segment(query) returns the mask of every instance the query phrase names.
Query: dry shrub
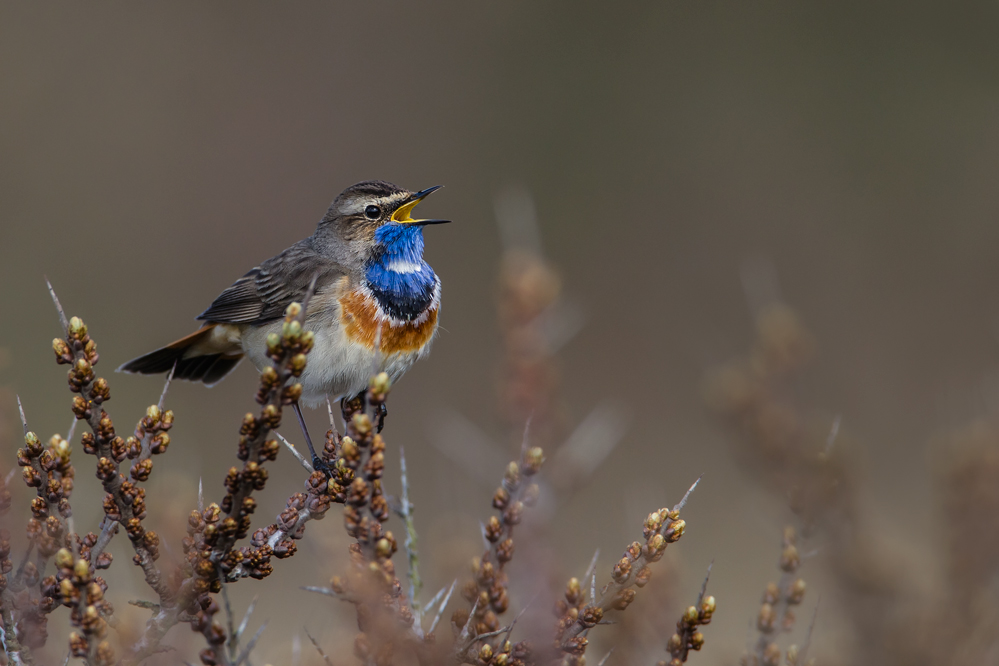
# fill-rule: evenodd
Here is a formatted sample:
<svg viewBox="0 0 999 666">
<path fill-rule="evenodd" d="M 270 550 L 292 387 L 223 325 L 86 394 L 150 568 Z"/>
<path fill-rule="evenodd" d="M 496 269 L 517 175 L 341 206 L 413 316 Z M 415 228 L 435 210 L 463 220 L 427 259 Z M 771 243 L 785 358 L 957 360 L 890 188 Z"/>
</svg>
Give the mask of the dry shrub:
<svg viewBox="0 0 999 666">
<path fill-rule="evenodd" d="M 935 462 L 942 498 L 939 520 L 930 506 L 916 508 L 926 516 L 927 530 L 920 540 L 944 541 L 949 560 L 946 577 L 935 582 L 930 593 L 919 592 L 928 586 L 898 564 L 904 557 L 886 538 L 863 507 L 858 493 L 860 461 L 848 438 L 836 437 L 837 420 L 832 431 L 814 426 L 794 399 L 794 380 L 814 353 L 814 339 L 789 307 L 775 303 L 758 313 L 755 342 L 748 356 L 713 370 L 706 383 L 706 402 L 733 428 L 736 454 L 764 487 L 787 501 L 798 522 L 797 531 L 804 540 L 822 544 L 816 563 L 824 565 L 831 578 L 835 598 L 830 606 L 844 613 L 853 635 L 830 659 L 840 663 L 891 665 L 970 664 L 993 663 L 999 654 L 999 596 L 996 585 L 999 555 L 999 435 L 992 425 L 978 424 L 945 439 Z M 743 658 L 745 664 L 778 664 L 782 653 L 770 637 L 784 630 L 781 615 L 773 606 L 789 596 L 784 583 L 768 586 L 757 623 L 762 638 Z M 801 661 L 803 654 L 784 655 L 789 664 Z"/>
</svg>

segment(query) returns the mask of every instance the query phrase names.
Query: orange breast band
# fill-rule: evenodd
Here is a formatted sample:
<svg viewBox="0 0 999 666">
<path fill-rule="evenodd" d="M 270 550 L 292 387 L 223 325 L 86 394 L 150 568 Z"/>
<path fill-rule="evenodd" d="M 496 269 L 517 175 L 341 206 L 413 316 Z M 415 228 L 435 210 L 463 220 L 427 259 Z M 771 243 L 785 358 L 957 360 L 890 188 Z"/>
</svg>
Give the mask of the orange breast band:
<svg viewBox="0 0 999 666">
<path fill-rule="evenodd" d="M 339 298 L 341 309 L 341 323 L 348 339 L 361 344 L 370 349 L 374 349 L 376 340 L 380 340 L 379 349 L 382 353 L 417 352 L 430 342 L 436 329 L 438 317 L 438 306 L 435 302 L 419 317 L 412 321 L 395 320 L 382 313 L 377 302 L 367 290 L 356 289 Z"/>
</svg>

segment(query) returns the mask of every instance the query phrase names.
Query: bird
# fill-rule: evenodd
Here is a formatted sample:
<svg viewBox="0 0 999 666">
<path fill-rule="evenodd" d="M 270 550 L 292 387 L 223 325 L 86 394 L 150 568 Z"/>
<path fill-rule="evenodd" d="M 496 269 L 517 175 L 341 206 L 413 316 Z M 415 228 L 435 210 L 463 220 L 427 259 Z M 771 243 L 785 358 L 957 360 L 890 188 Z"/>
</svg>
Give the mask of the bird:
<svg viewBox="0 0 999 666">
<path fill-rule="evenodd" d="M 305 329 L 313 331 L 314 343 L 308 363 L 299 380 L 303 387 L 300 401 L 311 408 L 329 399 L 349 399 L 364 392 L 373 373 L 385 372 L 394 383 L 418 360 L 426 356 L 436 335 L 441 305 L 441 281 L 424 258 L 424 227 L 451 222 L 443 219 L 412 219 L 414 207 L 441 185 L 413 192 L 376 179 L 351 185 L 335 198 L 311 235 L 253 268 L 224 291 L 196 319 L 204 322 L 200 330 L 124 364 L 117 371 L 149 375 L 173 372 L 173 377 L 213 386 L 224 378 L 246 357 L 260 370 L 269 365 L 266 340 L 270 332 L 280 333 L 287 305 L 303 301 L 310 286 L 314 287 L 305 312 Z M 293 404 L 308 441 L 300 406 Z"/>
</svg>

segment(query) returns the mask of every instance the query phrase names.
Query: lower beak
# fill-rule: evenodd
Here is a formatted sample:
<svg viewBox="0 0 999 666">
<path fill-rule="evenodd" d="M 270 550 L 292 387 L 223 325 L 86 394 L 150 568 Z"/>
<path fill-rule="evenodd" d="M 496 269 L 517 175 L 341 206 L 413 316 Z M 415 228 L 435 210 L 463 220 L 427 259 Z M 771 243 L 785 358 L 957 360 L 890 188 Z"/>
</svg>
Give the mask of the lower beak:
<svg viewBox="0 0 999 666">
<path fill-rule="evenodd" d="M 448 223 L 451 220 L 431 219 L 412 219 L 411 213 L 415 206 L 427 196 L 433 192 L 441 188 L 443 186 L 435 186 L 420 191 L 413 194 L 408 201 L 395 210 L 391 217 L 392 221 L 403 224 L 414 224 L 420 226 Z"/>
</svg>

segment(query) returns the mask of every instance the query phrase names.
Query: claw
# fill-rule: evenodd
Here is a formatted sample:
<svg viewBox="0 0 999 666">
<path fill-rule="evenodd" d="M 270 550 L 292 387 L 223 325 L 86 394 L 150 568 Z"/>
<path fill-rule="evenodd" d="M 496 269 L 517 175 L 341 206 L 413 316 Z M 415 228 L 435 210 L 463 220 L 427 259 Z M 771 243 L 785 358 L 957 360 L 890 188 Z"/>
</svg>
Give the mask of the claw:
<svg viewBox="0 0 999 666">
<path fill-rule="evenodd" d="M 313 455 L 312 460 L 312 466 L 315 471 L 321 471 L 326 476 L 327 480 L 332 479 L 332 467 L 324 460 L 317 455 Z"/>
<path fill-rule="evenodd" d="M 377 418 L 376 433 L 381 433 L 384 426 L 385 419 L 387 416 L 387 407 L 384 403 L 380 403 L 377 408 Z"/>
<path fill-rule="evenodd" d="M 310 453 L 312 457 L 312 465 L 314 470 L 323 472 L 328 480 L 332 477 L 332 469 L 325 461 L 316 454 L 301 408 L 298 402 L 291 403 L 297 416 Z"/>
</svg>

